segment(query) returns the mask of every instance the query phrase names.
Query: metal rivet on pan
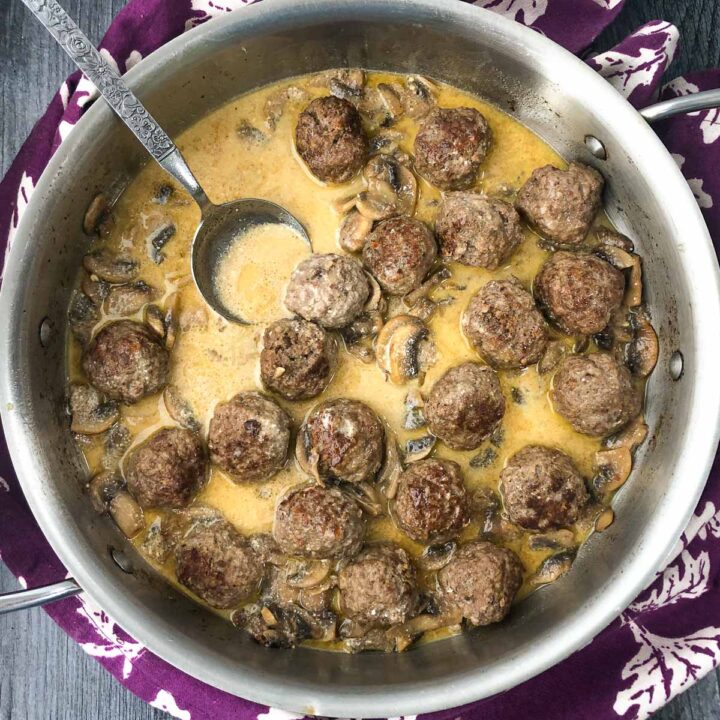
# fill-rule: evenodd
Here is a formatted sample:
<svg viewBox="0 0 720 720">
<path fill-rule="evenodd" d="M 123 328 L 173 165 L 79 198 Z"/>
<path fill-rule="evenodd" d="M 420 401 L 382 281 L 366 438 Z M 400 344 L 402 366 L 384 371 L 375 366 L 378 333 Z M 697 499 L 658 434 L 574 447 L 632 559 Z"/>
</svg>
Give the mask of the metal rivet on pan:
<svg viewBox="0 0 720 720">
<path fill-rule="evenodd" d="M 53 334 L 53 322 L 46 316 L 41 322 L 39 328 L 39 339 L 42 347 L 47 348 L 51 341 Z"/>
<path fill-rule="evenodd" d="M 133 572 L 132 564 L 125 554 L 124 552 L 113 547 L 109 547 L 109 553 L 112 559 L 119 568 L 124 572 L 130 574 Z"/>
<path fill-rule="evenodd" d="M 671 354 L 668 366 L 671 379 L 675 381 L 679 380 L 682 376 L 684 371 L 684 358 L 682 354 L 678 349 Z"/>
<path fill-rule="evenodd" d="M 586 146 L 593 156 L 601 160 L 607 160 L 607 152 L 603 143 L 599 139 L 592 135 L 586 135 L 584 139 Z"/>
</svg>

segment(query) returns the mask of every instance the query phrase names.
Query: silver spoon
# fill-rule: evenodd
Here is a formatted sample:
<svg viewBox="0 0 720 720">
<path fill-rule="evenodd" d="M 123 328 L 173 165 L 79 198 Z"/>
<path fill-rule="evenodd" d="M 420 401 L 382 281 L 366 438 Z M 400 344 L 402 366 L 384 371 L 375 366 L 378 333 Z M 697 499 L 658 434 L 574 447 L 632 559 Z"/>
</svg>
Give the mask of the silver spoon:
<svg viewBox="0 0 720 720">
<path fill-rule="evenodd" d="M 83 73 L 88 77 L 121 120 L 125 123 L 160 166 L 187 190 L 201 209 L 201 219 L 193 240 L 191 254 L 191 265 L 193 277 L 198 290 L 213 309 L 230 321 L 245 324 L 250 322 L 228 309 L 219 298 L 214 280 L 219 262 L 233 243 L 252 227 L 264 224 L 282 224 L 293 229 L 312 250 L 311 242 L 303 225 L 288 211 L 275 203 L 260 199 L 241 199 L 219 205 L 212 203 L 192 173 L 175 144 L 123 82 L 119 75 L 103 58 L 56 0 L 22 0 L 40 21 Z"/>
</svg>

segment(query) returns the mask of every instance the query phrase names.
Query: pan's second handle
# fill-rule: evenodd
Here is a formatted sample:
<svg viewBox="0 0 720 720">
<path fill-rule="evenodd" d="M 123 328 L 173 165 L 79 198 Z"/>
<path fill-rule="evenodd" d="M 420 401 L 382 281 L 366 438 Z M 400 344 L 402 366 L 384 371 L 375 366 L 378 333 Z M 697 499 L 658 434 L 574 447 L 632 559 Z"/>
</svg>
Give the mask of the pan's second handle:
<svg viewBox="0 0 720 720">
<path fill-rule="evenodd" d="M 83 73 L 90 79 L 114 111 L 129 128 L 157 162 L 187 189 L 203 210 L 211 203 L 193 175 L 179 151 L 171 139 L 133 93 L 129 90 L 113 67 L 107 63 L 98 51 L 56 0 L 22 0 L 50 33 Z"/>
<path fill-rule="evenodd" d="M 82 593 L 82 589 L 73 579 L 67 579 L 51 585 L 4 594 L 0 595 L 0 615 L 18 610 L 27 609 L 70 597 Z"/>
<path fill-rule="evenodd" d="M 683 114 L 720 107 L 720 88 L 686 95 L 657 103 L 640 110 L 640 114 L 650 123 Z"/>
</svg>

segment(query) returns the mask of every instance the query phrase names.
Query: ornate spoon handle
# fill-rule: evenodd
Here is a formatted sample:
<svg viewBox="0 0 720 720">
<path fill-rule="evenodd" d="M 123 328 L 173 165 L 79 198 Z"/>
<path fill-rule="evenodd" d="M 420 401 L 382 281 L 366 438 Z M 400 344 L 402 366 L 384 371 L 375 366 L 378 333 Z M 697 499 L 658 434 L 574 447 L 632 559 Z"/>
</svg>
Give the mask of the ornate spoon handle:
<svg viewBox="0 0 720 720">
<path fill-rule="evenodd" d="M 83 73 L 88 77 L 121 120 L 125 123 L 155 160 L 169 173 L 185 187 L 204 210 L 211 203 L 188 167 L 174 143 L 157 122 L 124 83 L 119 75 L 105 60 L 56 0 L 22 0 L 40 21 Z"/>
</svg>

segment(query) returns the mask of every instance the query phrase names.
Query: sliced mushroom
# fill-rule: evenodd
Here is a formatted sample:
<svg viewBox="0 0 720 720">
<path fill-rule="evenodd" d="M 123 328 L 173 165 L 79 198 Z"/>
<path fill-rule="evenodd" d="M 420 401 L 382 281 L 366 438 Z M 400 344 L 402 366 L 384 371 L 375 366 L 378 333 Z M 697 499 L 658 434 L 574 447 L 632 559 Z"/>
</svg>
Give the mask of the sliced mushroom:
<svg viewBox="0 0 720 720">
<path fill-rule="evenodd" d="M 600 533 L 606 530 L 614 523 L 615 515 L 612 508 L 606 508 L 596 517 L 594 528 L 596 532 Z"/>
<path fill-rule="evenodd" d="M 424 398 L 418 389 L 414 388 L 407 393 L 404 403 L 403 428 L 409 430 L 416 430 L 426 425 L 426 421 L 423 411 L 425 404 Z"/>
<path fill-rule="evenodd" d="M 251 124 L 245 119 L 241 119 L 236 129 L 236 132 L 239 138 L 244 141 L 255 144 L 262 144 L 267 140 L 267 136 L 260 130 Z"/>
<path fill-rule="evenodd" d="M 166 562 L 173 548 L 173 544 L 164 531 L 162 518 L 157 517 L 148 528 L 141 547 L 143 555 L 160 564 L 162 564 Z"/>
<path fill-rule="evenodd" d="M 104 303 L 104 307 L 106 314 L 114 316 L 125 317 L 133 315 L 146 305 L 154 300 L 158 295 L 158 291 L 153 287 L 141 280 L 125 285 L 121 285 L 112 287 Z"/>
<path fill-rule="evenodd" d="M 565 550 L 549 557 L 542 561 L 539 567 L 529 580 L 530 584 L 537 586 L 545 585 L 556 581 L 570 570 L 574 561 L 576 554 L 574 550 Z"/>
<path fill-rule="evenodd" d="M 98 234 L 102 223 L 106 220 L 110 210 L 110 206 L 107 197 L 102 193 L 98 193 L 93 199 L 88 207 L 83 220 L 83 231 L 88 235 L 93 235 Z"/>
<path fill-rule="evenodd" d="M 625 483 L 629 476 L 632 468 L 632 458 L 630 450 L 626 447 L 619 447 L 611 449 L 599 451 L 595 453 L 595 462 L 597 473 L 592 482 L 594 489 L 601 494 L 612 492 L 618 489 Z"/>
<path fill-rule="evenodd" d="M 431 90 L 431 82 L 428 80 L 419 76 L 411 76 L 406 81 L 406 88 L 401 98 L 406 114 L 413 119 L 417 119 L 422 117 L 428 113 L 436 103 L 435 99 Z"/>
<path fill-rule="evenodd" d="M 453 276 L 448 268 L 443 267 L 431 274 L 425 282 L 417 288 L 406 295 L 403 299 L 404 304 L 409 308 L 413 308 L 423 299 L 427 299 L 430 293 Z"/>
<path fill-rule="evenodd" d="M 427 458 L 431 453 L 436 443 L 437 438 L 431 435 L 427 435 L 422 437 L 407 440 L 405 446 L 404 459 L 405 463 L 412 463 Z"/>
<path fill-rule="evenodd" d="M 174 189 L 173 186 L 167 183 L 159 184 L 156 189 L 152 199 L 152 202 L 159 205 L 166 205 L 174 193 Z"/>
<path fill-rule="evenodd" d="M 394 120 L 398 119 L 404 112 L 404 108 L 401 99 L 401 95 L 403 91 L 402 87 L 396 84 L 381 83 L 377 86 L 377 90 L 388 112 Z"/>
<path fill-rule="evenodd" d="M 86 270 L 109 283 L 118 284 L 128 283 L 134 280 L 137 276 L 139 269 L 138 263 L 132 259 L 119 257 L 114 255 L 106 250 L 99 250 L 86 254 L 83 260 L 83 265 Z"/>
<path fill-rule="evenodd" d="M 610 436 L 604 441 L 604 445 L 609 448 L 626 447 L 632 452 L 646 439 L 648 431 L 648 427 L 642 415 L 637 417 L 619 433 Z"/>
<path fill-rule="evenodd" d="M 161 339 L 165 337 L 166 328 L 165 327 L 164 313 L 156 304 L 150 304 L 145 307 L 144 316 L 144 321 L 153 332 Z"/>
<path fill-rule="evenodd" d="M 380 331 L 377 338 L 375 349 L 378 366 L 390 379 L 394 384 L 403 384 L 412 379 L 418 377 L 421 370 L 419 354 L 421 342 L 428 337 L 429 332 L 426 326 L 419 318 L 409 315 L 398 315 L 387 322 Z"/>
<path fill-rule="evenodd" d="M 162 250 L 169 241 L 173 238 L 176 233 L 176 226 L 171 223 L 164 223 L 153 230 L 149 235 L 146 242 L 147 250 L 150 259 L 156 264 L 160 264 L 165 260 L 165 256 Z"/>
<path fill-rule="evenodd" d="M 397 214 L 406 215 L 413 215 L 417 199 L 417 182 L 413 173 L 409 168 L 401 164 L 392 155 L 380 154 L 370 158 L 363 171 L 363 175 L 367 183 L 367 192 L 361 194 L 358 198 L 357 207 L 359 212 L 375 220 L 387 218 Z"/>
<path fill-rule="evenodd" d="M 356 484 L 344 482 L 337 483 L 342 491 L 354 499 L 361 508 L 372 517 L 377 517 L 383 514 L 384 508 L 382 500 L 376 488 L 366 482 Z"/>
<path fill-rule="evenodd" d="M 168 350 L 173 349 L 177 336 L 179 327 L 178 324 L 178 317 L 180 310 L 180 297 L 179 292 L 175 292 L 170 295 L 166 301 L 164 322 L 166 330 L 165 339 L 165 345 Z"/>
<path fill-rule="evenodd" d="M 119 409 L 117 403 L 104 400 L 100 393 L 94 388 L 88 385 L 75 384 L 70 386 L 69 402 L 71 417 L 71 431 L 86 435 L 95 435 L 106 431 L 116 422 L 119 416 Z"/>
<path fill-rule="evenodd" d="M 101 306 L 108 294 L 110 289 L 110 285 L 104 281 L 87 276 L 82 279 L 81 288 L 82 292 L 97 306 Z"/>
<path fill-rule="evenodd" d="M 330 78 L 328 85 L 331 94 L 336 97 L 346 100 L 353 103 L 357 103 L 363 96 L 363 89 L 349 85 L 337 78 Z"/>
<path fill-rule="evenodd" d="M 617 247 L 628 253 L 634 253 L 634 246 L 631 240 L 626 236 L 610 228 L 602 226 L 597 226 L 594 231 L 595 237 L 600 245 Z"/>
<path fill-rule="evenodd" d="M 484 534 L 491 534 L 498 526 L 501 504 L 500 498 L 494 491 L 487 487 L 481 486 L 474 491 L 471 496 L 471 505 L 474 513 L 480 522 L 480 531 Z"/>
<path fill-rule="evenodd" d="M 144 515 L 143 510 L 127 491 L 122 490 L 115 495 L 111 500 L 109 504 L 109 512 L 116 524 L 127 538 L 130 539 L 137 535 L 144 526 Z"/>
<path fill-rule="evenodd" d="M 585 352 L 588 349 L 590 341 L 589 337 L 586 335 L 581 335 L 576 338 L 573 344 L 572 352 L 576 354 L 580 354 Z"/>
<path fill-rule="evenodd" d="M 551 341 L 548 345 L 542 357 L 538 362 L 537 369 L 540 374 L 546 374 L 552 371 L 561 361 L 567 352 L 567 346 L 561 341 Z"/>
<path fill-rule="evenodd" d="M 370 141 L 370 150 L 371 154 L 375 154 L 379 153 L 386 154 L 394 154 L 398 151 L 399 143 L 403 140 L 404 136 L 401 132 L 391 129 L 382 129 Z"/>
<path fill-rule="evenodd" d="M 420 557 L 418 562 L 421 568 L 427 572 L 434 572 L 439 570 L 450 562 L 457 549 L 457 544 L 454 540 L 441 544 L 431 545 L 427 547 Z"/>
<path fill-rule="evenodd" d="M 92 477 L 87 486 L 87 490 L 93 507 L 97 513 L 102 514 L 108 511 L 109 504 L 112 500 L 124 487 L 124 482 L 122 477 L 119 473 L 106 471 L 98 474 Z"/>
<path fill-rule="evenodd" d="M 88 296 L 81 292 L 75 291 L 72 296 L 68 314 L 68 320 L 70 328 L 74 336 L 83 346 L 88 344 L 92 337 L 93 329 L 97 323 L 100 316 L 98 308 L 95 304 Z"/>
<path fill-rule="evenodd" d="M 267 98 L 264 109 L 265 119 L 266 126 L 271 130 L 275 129 L 286 108 L 289 103 L 296 103 L 302 101 L 308 101 L 311 97 L 306 91 L 296 86 L 290 86 L 274 92 Z"/>
<path fill-rule="evenodd" d="M 605 245 L 598 249 L 597 254 L 609 262 L 618 269 L 623 270 L 630 269 L 630 274 L 625 293 L 625 304 L 629 307 L 638 307 L 642 302 L 642 271 L 641 260 L 638 255 L 628 252 L 620 247 L 609 245 Z"/>
<path fill-rule="evenodd" d="M 382 490 L 386 498 L 391 500 L 396 496 L 399 478 L 403 470 L 400 454 L 396 437 L 389 429 L 386 429 L 385 448 L 385 456 L 383 466 L 378 477 L 377 484 Z"/>
<path fill-rule="evenodd" d="M 657 334 L 645 314 L 635 313 L 632 318 L 632 324 L 634 332 L 633 340 L 628 345 L 626 351 L 626 358 L 627 364 L 632 373 L 643 378 L 649 376 L 657 364 L 659 352 L 659 344 Z"/>
<path fill-rule="evenodd" d="M 577 543 L 573 532 L 566 529 L 551 531 L 541 534 L 531 534 L 528 540 L 528 547 L 533 551 L 570 549 L 576 547 Z"/>
<path fill-rule="evenodd" d="M 373 225 L 373 220 L 360 213 L 357 209 L 352 209 L 345 217 L 342 222 L 339 229 L 338 241 L 341 248 L 346 251 L 354 253 L 362 251 L 367 235 L 371 232 Z"/>
<path fill-rule="evenodd" d="M 415 316 L 424 322 L 426 322 L 431 318 L 435 311 L 439 306 L 439 304 L 432 301 L 426 297 L 422 297 L 408 310 L 408 314 Z"/>
<path fill-rule="evenodd" d="M 163 398 L 166 409 L 171 418 L 177 422 L 181 427 L 198 433 L 202 427 L 196 418 L 189 403 L 182 397 L 178 389 L 172 385 L 168 385 L 163 392 Z"/>
<path fill-rule="evenodd" d="M 113 470 L 117 468 L 122 457 L 129 446 L 131 441 L 131 436 L 129 430 L 121 423 L 117 421 L 108 431 L 104 441 L 104 452 L 102 460 L 103 467 L 107 470 Z"/>
<path fill-rule="evenodd" d="M 470 459 L 469 463 L 470 467 L 477 468 L 486 468 L 492 465 L 497 458 L 497 453 L 495 449 L 491 447 L 486 447 Z"/>
<path fill-rule="evenodd" d="M 302 589 L 314 587 L 319 585 L 328 578 L 331 568 L 331 564 L 329 560 L 304 560 L 293 564 L 288 568 L 285 581 L 290 587 Z"/>
</svg>

